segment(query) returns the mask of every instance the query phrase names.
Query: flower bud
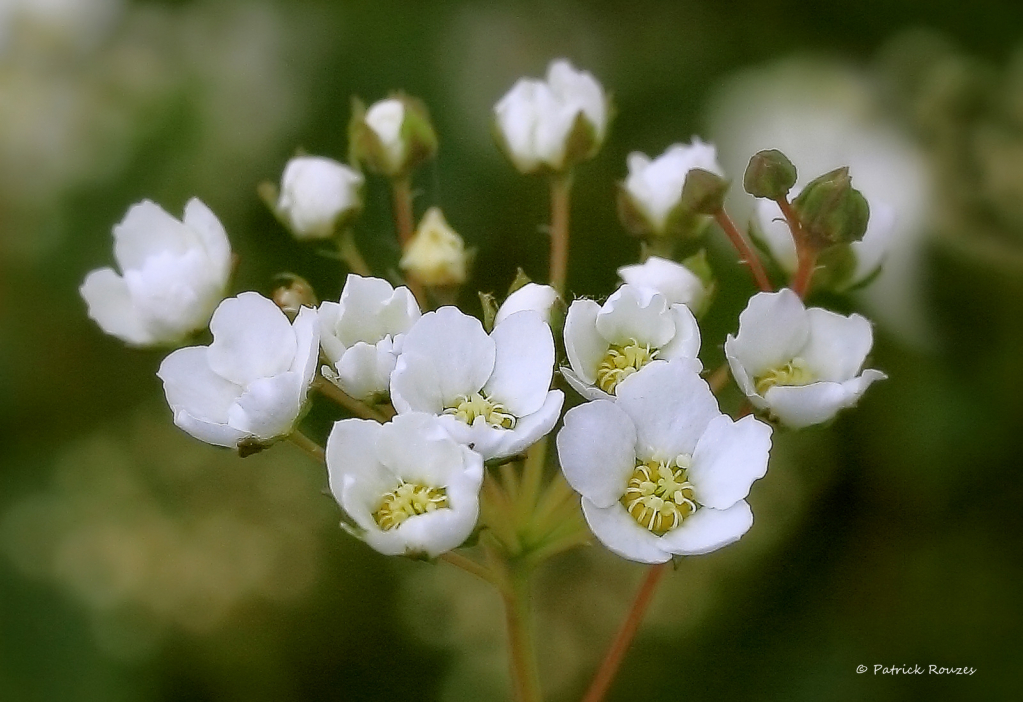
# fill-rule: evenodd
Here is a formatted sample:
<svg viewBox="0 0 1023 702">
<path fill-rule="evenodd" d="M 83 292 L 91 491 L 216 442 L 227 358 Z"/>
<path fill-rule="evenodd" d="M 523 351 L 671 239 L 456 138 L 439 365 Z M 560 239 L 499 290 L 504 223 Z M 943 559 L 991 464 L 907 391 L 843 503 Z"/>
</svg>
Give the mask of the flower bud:
<svg viewBox="0 0 1023 702">
<path fill-rule="evenodd" d="M 406 176 L 415 168 L 435 155 L 438 147 L 438 141 L 424 104 L 415 98 L 401 94 L 376 102 L 366 111 L 360 101 L 354 101 L 352 119 L 349 126 L 349 135 L 354 158 L 375 172 L 392 178 Z"/>
<path fill-rule="evenodd" d="M 690 171 L 697 167 L 720 174 L 721 168 L 717 162 L 715 147 L 694 138 L 691 145 L 674 144 L 656 159 L 651 159 L 643 153 L 635 152 L 628 156 L 628 175 L 619 188 L 618 199 L 619 216 L 624 225 L 631 233 L 641 236 L 687 235 L 693 228 L 692 212 L 684 211 L 680 206 L 683 186 Z"/>
<path fill-rule="evenodd" d="M 433 207 L 426 212 L 416 232 L 408 244 L 400 261 L 400 267 L 416 280 L 429 287 L 453 286 L 459 285 L 466 281 L 469 255 L 466 251 L 463 240 L 448 224 L 439 208 Z"/>
<path fill-rule="evenodd" d="M 275 289 L 272 296 L 274 303 L 293 321 L 302 307 L 316 308 L 318 301 L 312 286 L 303 278 L 293 274 L 281 274 L 280 278 L 287 282 Z"/>
<path fill-rule="evenodd" d="M 552 314 L 560 298 L 556 290 L 550 286 L 529 282 L 511 293 L 497 311 L 495 316 L 494 323 L 499 324 L 515 313 L 528 310 L 538 312 L 543 320 L 550 325 L 552 324 Z"/>
<path fill-rule="evenodd" d="M 869 218 L 869 205 L 863 195 L 851 186 L 851 180 L 847 167 L 842 167 L 820 176 L 809 183 L 792 203 L 811 246 L 821 249 L 838 244 L 855 242 L 862 239 L 866 231 Z"/>
<path fill-rule="evenodd" d="M 797 180 L 797 172 L 795 167 L 787 157 L 780 151 L 772 149 L 758 152 L 750 160 L 743 178 L 743 185 L 746 192 L 756 197 L 778 200 L 786 196 Z"/>
<path fill-rule="evenodd" d="M 531 173 L 543 170 L 561 171 L 596 155 L 605 139 L 609 117 L 608 100 L 600 84 L 588 72 L 576 70 L 568 61 L 561 59 L 549 64 L 546 81 L 521 78 L 495 106 L 495 135 L 499 145 L 520 172 Z"/>
<path fill-rule="evenodd" d="M 278 217 L 291 231 L 297 239 L 304 240 L 329 238 L 357 216 L 362 208 L 362 188 L 364 181 L 362 174 L 327 157 L 296 157 L 289 161 L 283 173 L 279 195 L 273 208 Z"/>
<path fill-rule="evenodd" d="M 707 215 L 714 215 L 722 210 L 725 196 L 729 186 L 729 182 L 718 174 L 699 168 L 694 168 L 687 174 L 680 202 L 681 207 L 690 212 Z"/>
</svg>

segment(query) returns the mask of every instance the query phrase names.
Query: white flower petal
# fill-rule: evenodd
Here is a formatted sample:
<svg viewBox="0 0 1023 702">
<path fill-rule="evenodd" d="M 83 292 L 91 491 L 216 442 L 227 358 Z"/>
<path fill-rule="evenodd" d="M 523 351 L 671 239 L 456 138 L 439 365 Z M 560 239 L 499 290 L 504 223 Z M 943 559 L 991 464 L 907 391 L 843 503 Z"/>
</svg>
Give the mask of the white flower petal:
<svg viewBox="0 0 1023 702">
<path fill-rule="evenodd" d="M 229 409 L 242 394 L 244 388 L 221 377 L 210 368 L 208 361 L 208 348 L 199 346 L 179 349 L 168 355 L 162 362 L 156 375 L 162 380 L 168 403 L 175 413 L 182 410 L 194 418 L 218 424 L 227 423 Z"/>
<path fill-rule="evenodd" d="M 667 562 L 672 555 L 661 547 L 661 539 L 638 524 L 619 502 L 605 508 L 598 507 L 583 496 L 581 502 L 584 515 L 592 531 L 604 546 L 621 557 L 634 561 L 651 564 Z"/>
<path fill-rule="evenodd" d="M 753 482 L 766 474 L 771 443 L 771 427 L 749 415 L 735 422 L 723 413 L 712 420 L 701 437 L 692 456 L 692 464 L 688 471 L 688 476 L 694 487 L 695 498 L 701 505 L 720 510 L 727 509 L 737 502 L 747 497 Z"/>
<path fill-rule="evenodd" d="M 613 344 L 625 344 L 631 342 L 650 345 L 658 348 L 668 343 L 675 334 L 675 324 L 669 311 L 666 299 L 659 294 L 624 284 L 612 295 L 602 307 L 595 321 L 596 329 L 603 338 Z"/>
<path fill-rule="evenodd" d="M 302 379 L 297 372 L 291 371 L 270 377 L 257 379 L 246 386 L 245 391 L 229 411 L 229 424 L 243 430 L 261 440 L 269 440 L 289 434 L 298 418 L 302 407 Z"/>
<path fill-rule="evenodd" d="M 700 377 L 697 362 L 684 358 L 669 362 L 654 362 L 628 377 L 618 385 L 616 403 L 633 421 L 637 430 L 636 454 L 640 460 L 669 460 L 680 454 L 693 454 L 698 441 L 712 419 L 720 414 L 716 400 L 707 383 Z"/>
<path fill-rule="evenodd" d="M 318 324 L 320 331 L 320 343 L 324 354 L 330 362 L 335 364 L 340 360 L 349 345 L 338 338 L 336 328 L 341 308 L 339 304 L 331 301 L 322 301 L 318 308 Z"/>
<path fill-rule="evenodd" d="M 869 385 L 876 380 L 885 378 L 886 374 L 869 368 L 860 376 L 841 383 L 831 382 L 819 382 L 804 386 L 776 386 L 769 389 L 765 396 L 771 412 L 784 424 L 792 428 L 802 428 L 827 421 L 836 415 L 839 410 L 853 406 Z"/>
<path fill-rule="evenodd" d="M 651 255 L 643 264 L 628 265 L 618 268 L 617 273 L 624 282 L 632 286 L 649 288 L 663 295 L 670 305 L 682 304 L 692 308 L 698 308 L 707 293 L 700 278 L 683 265 L 670 260 Z"/>
<path fill-rule="evenodd" d="M 213 315 L 210 325 L 214 340 L 209 349 L 209 365 L 222 377 L 242 385 L 259 378 L 266 378 L 288 370 L 292 366 L 297 349 L 295 334 L 286 316 L 272 301 L 253 292 L 247 292 L 223 301 Z"/>
<path fill-rule="evenodd" d="M 614 396 L 605 392 L 594 385 L 589 385 L 584 381 L 569 367 L 563 367 L 559 369 L 562 376 L 574 390 L 587 400 L 596 400 L 601 399 L 610 401 L 614 401 Z"/>
<path fill-rule="evenodd" d="M 377 442 L 376 452 L 379 459 L 396 475 L 407 482 L 414 482 L 433 487 L 446 487 L 463 468 L 464 455 L 460 446 L 453 441 L 434 415 L 420 412 L 397 415 L 381 429 Z"/>
<path fill-rule="evenodd" d="M 359 400 L 367 400 L 388 394 L 390 377 L 396 362 L 396 357 L 391 351 L 390 344 L 373 345 L 362 342 L 358 342 L 346 351 L 336 366 L 340 387 L 348 395 Z"/>
<path fill-rule="evenodd" d="M 617 503 L 626 490 L 628 480 L 636 468 L 636 448 L 637 432 L 631 418 L 613 402 L 597 400 L 569 410 L 566 414 L 563 428 L 559 431 L 556 441 L 561 468 L 569 484 L 597 507 L 605 508 Z"/>
<path fill-rule="evenodd" d="M 124 277 L 134 310 L 141 318 L 156 343 L 174 343 L 190 333 L 204 328 L 223 295 L 223 286 L 209 277 L 209 263 L 206 253 L 196 247 L 182 254 L 163 252 L 150 256 L 141 268 L 127 270 Z"/>
<path fill-rule="evenodd" d="M 570 306 L 567 313 L 564 331 L 564 338 L 567 356 L 573 371 L 586 385 L 593 385 L 596 381 L 596 369 L 609 349 L 609 342 L 597 331 L 596 320 L 602 308 L 593 300 L 574 300 Z"/>
<path fill-rule="evenodd" d="M 493 324 L 498 325 L 515 313 L 528 310 L 536 311 L 547 324 L 551 323 L 550 317 L 552 308 L 559 298 L 557 291 L 552 286 L 533 283 L 527 283 L 507 297 L 496 313 Z"/>
<path fill-rule="evenodd" d="M 492 373 L 484 386 L 484 391 L 493 401 L 502 403 L 510 413 L 519 418 L 538 411 L 546 399 L 553 374 L 555 355 L 553 336 L 549 326 L 536 311 L 523 311 L 512 315 L 496 326 L 490 336 L 495 347 L 495 360 Z"/>
<path fill-rule="evenodd" d="M 389 335 L 393 337 L 407 332 L 420 317 L 420 311 L 414 297 L 406 287 L 393 288 L 386 280 L 349 274 L 341 294 L 334 326 L 328 329 L 330 334 L 347 347 L 359 341 L 374 344 Z"/>
<path fill-rule="evenodd" d="M 123 271 L 133 268 L 140 268 L 148 257 L 163 252 L 183 254 L 198 242 L 198 238 L 191 230 L 152 201 L 144 200 L 130 208 L 124 219 L 113 228 L 115 242 L 114 249 L 115 258 Z"/>
<path fill-rule="evenodd" d="M 661 347 L 657 358 L 664 360 L 670 360 L 678 358 L 685 358 L 696 359 L 700 350 L 701 338 L 697 320 L 689 308 L 682 304 L 675 304 L 670 306 L 669 313 L 675 328 L 675 334 L 671 341 Z"/>
<path fill-rule="evenodd" d="M 355 512 L 360 512 L 365 518 L 357 522 L 366 529 L 365 519 L 369 519 L 369 523 L 375 525 L 370 514 L 378 508 L 384 494 L 396 488 L 397 480 L 379 461 L 376 454 L 377 441 L 382 426 L 373 420 L 345 419 L 335 423 L 327 439 L 325 454 L 330 488 L 339 504 L 355 519 Z M 350 484 L 346 487 L 346 478 L 351 478 Z"/>
<path fill-rule="evenodd" d="M 702 507 L 685 519 L 682 525 L 661 537 L 661 547 L 679 555 L 701 555 L 717 550 L 736 541 L 749 530 L 753 522 L 753 514 L 747 502 L 741 500 L 725 510 L 719 510 L 708 507 Z"/>
<path fill-rule="evenodd" d="M 232 262 L 230 243 L 225 229 L 214 213 L 203 203 L 197 198 L 192 198 L 186 203 L 183 220 L 184 225 L 193 231 L 201 242 L 210 263 L 212 276 L 222 288 L 226 285 L 230 273 Z"/>
<path fill-rule="evenodd" d="M 563 103 L 567 105 L 573 116 L 580 112 L 588 119 L 594 128 L 598 141 L 602 141 L 606 132 L 607 118 L 607 102 L 602 87 L 589 72 L 576 70 L 569 61 L 561 59 L 550 62 L 547 74 L 547 82 L 553 92 Z"/>
<path fill-rule="evenodd" d="M 856 313 L 848 317 L 820 308 L 811 308 L 807 310 L 810 329 L 808 342 L 800 354 L 819 380 L 841 382 L 855 376 L 860 370 L 873 342 L 871 325 L 867 319 Z"/>
<path fill-rule="evenodd" d="M 330 238 L 335 232 L 335 226 L 341 215 L 361 207 L 359 191 L 363 183 L 363 176 L 358 172 L 332 159 L 315 156 L 305 156 L 291 159 L 286 166 L 282 175 L 280 194 L 276 207 L 279 216 L 286 220 L 295 236 L 300 239 Z"/>
<path fill-rule="evenodd" d="M 174 412 L 173 419 L 175 425 L 193 437 L 208 444 L 229 448 L 235 448 L 241 440 L 247 437 L 247 433 L 228 424 L 223 424 L 197 418 L 182 408 Z"/>
<path fill-rule="evenodd" d="M 301 307 L 292 325 L 296 348 L 294 360 L 289 368 L 298 374 L 301 380 L 300 400 L 304 401 L 309 387 L 315 374 L 319 356 L 319 327 L 317 317 L 317 310 L 307 307 Z"/>
<path fill-rule="evenodd" d="M 155 339 L 146 327 L 134 307 L 125 280 L 109 267 L 91 271 L 80 288 L 80 292 L 88 307 L 88 316 L 96 322 L 103 331 L 133 345 L 147 345 L 155 343 Z"/>
<path fill-rule="evenodd" d="M 744 367 L 750 376 L 757 377 L 766 371 L 786 364 L 801 352 L 809 337 L 809 322 L 803 303 L 793 291 L 787 288 L 773 293 L 759 292 L 751 298 L 743 312 L 739 316 L 739 331 L 736 337 L 728 337 L 725 344 L 725 353 L 730 363 L 733 358 Z"/>
<path fill-rule="evenodd" d="M 521 454 L 533 444 L 552 430 L 559 419 L 565 395 L 559 390 L 551 390 L 547 395 L 545 401 L 539 410 L 518 419 L 514 429 L 501 429 L 489 426 L 479 417 L 471 427 L 456 419 L 450 418 L 454 423 L 461 425 L 465 430 L 451 432 L 453 437 L 461 443 L 467 443 L 487 460 L 507 457 Z"/>
<path fill-rule="evenodd" d="M 414 409 L 438 414 L 444 407 L 450 406 L 459 398 L 479 391 L 493 372 L 495 358 L 494 342 L 486 333 L 477 319 L 466 315 L 452 307 L 443 307 L 436 311 L 428 313 L 415 323 L 405 337 L 402 354 L 391 380 L 391 397 L 400 413 Z"/>
</svg>

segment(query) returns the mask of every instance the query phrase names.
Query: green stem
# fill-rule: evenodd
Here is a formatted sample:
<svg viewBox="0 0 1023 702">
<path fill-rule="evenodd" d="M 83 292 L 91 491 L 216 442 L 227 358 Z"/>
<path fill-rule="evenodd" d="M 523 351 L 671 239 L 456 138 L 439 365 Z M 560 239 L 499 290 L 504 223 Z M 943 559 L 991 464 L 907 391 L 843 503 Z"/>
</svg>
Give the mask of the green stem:
<svg viewBox="0 0 1023 702">
<path fill-rule="evenodd" d="M 371 419 L 385 424 L 388 417 L 371 407 L 351 397 L 335 385 L 317 374 L 313 381 L 313 389 L 332 400 L 351 412 L 356 416 L 365 419 Z"/>
<path fill-rule="evenodd" d="M 572 173 L 568 171 L 553 175 L 550 183 L 551 203 L 551 214 L 550 233 L 551 241 L 549 278 L 550 284 L 564 300 L 569 253 L 570 196 L 572 181 Z"/>
<path fill-rule="evenodd" d="M 312 440 L 299 430 L 295 429 L 287 438 L 291 443 L 299 448 L 315 461 L 319 463 L 325 463 L 325 453 L 324 448 Z"/>
<path fill-rule="evenodd" d="M 411 176 L 405 175 L 391 179 L 393 209 L 397 234 L 400 250 L 404 253 L 413 237 L 415 228 L 412 185 Z M 417 279 L 410 275 L 405 278 L 407 286 L 419 303 L 421 308 L 426 309 L 428 300 L 425 289 Z"/>
<path fill-rule="evenodd" d="M 367 277 L 372 275 L 372 271 L 360 253 L 356 244 L 353 231 L 347 228 L 340 236 L 338 240 L 339 255 L 343 261 L 353 273 L 362 276 Z"/>
<path fill-rule="evenodd" d="M 606 694 L 634 637 L 666 569 L 667 562 L 649 567 L 630 610 L 600 666 L 582 702 L 601 702 Z"/>
<path fill-rule="evenodd" d="M 542 696 L 531 619 L 531 592 L 530 569 L 521 563 L 510 562 L 508 566 L 508 574 L 509 587 L 503 594 L 507 627 L 511 678 L 516 702 L 542 702 Z"/>
</svg>

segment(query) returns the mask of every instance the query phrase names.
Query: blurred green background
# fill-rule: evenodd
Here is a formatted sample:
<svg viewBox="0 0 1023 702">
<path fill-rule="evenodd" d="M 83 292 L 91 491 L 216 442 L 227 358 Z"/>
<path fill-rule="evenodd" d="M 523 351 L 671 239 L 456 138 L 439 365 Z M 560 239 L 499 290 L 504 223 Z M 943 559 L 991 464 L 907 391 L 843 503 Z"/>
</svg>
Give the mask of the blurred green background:
<svg viewBox="0 0 1023 702">
<path fill-rule="evenodd" d="M 287 237 L 255 196 L 257 182 L 276 179 L 295 148 L 343 159 L 349 98 L 377 99 L 398 88 L 426 100 L 441 138 L 440 158 L 417 176 L 417 212 L 436 203 L 477 253 L 475 286 L 503 292 L 518 266 L 542 279 L 546 262 L 544 182 L 517 176 L 490 141 L 489 110 L 520 75 L 540 75 L 550 59 L 565 55 L 613 91 L 618 112 L 607 146 L 576 178 L 570 287 L 579 295 L 605 296 L 639 249 L 616 221 L 613 193 L 632 149 L 654 154 L 695 134 L 716 139 L 726 166 L 740 167 L 758 138 L 793 139 L 797 167 L 825 153 L 882 174 L 875 187 L 904 203 L 899 256 L 878 293 L 825 301 L 845 310 L 861 306 L 878 321 L 873 363 L 891 376 L 828 428 L 776 434 L 770 473 L 752 491 L 757 524 L 740 543 L 707 557 L 688 559 L 665 582 L 609 699 L 622 700 L 995 700 L 1016 698 L 1023 653 L 1023 482 L 1018 448 L 1023 412 L 1023 12 L 1015 2 L 672 2 L 418 2 L 4 0 L 0 10 L 0 700 L 33 701 L 507 699 L 500 600 L 460 571 L 381 557 L 341 532 L 323 471 L 287 444 L 244 460 L 194 441 L 173 427 L 155 374 L 162 354 L 129 350 L 88 321 L 77 289 L 88 270 L 112 263 L 110 230 L 133 202 L 150 197 L 176 215 L 193 194 L 219 214 L 242 261 L 234 287 L 269 293 L 280 270 L 306 274 L 325 300 L 341 290 L 338 263 Z M 593 546 L 553 560 L 536 588 L 543 674 L 552 701 L 579 698 L 643 571 Z M 753 288 L 728 250 L 711 249 L 722 289 L 704 326 L 704 363 L 716 367 L 722 341 Z M 396 261 L 385 184 L 370 180 L 367 213 L 356 234 L 371 259 L 386 269 Z M 972 677 L 873 675 L 873 665 L 973 666 Z M 330 417 L 311 417 L 322 437 Z"/>
</svg>

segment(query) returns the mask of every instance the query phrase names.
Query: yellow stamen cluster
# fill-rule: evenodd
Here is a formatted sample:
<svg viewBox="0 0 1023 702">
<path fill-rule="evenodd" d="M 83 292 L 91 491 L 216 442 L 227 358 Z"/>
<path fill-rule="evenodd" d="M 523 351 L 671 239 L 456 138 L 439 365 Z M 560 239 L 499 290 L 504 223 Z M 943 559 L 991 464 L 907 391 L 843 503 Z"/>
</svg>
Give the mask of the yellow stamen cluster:
<svg viewBox="0 0 1023 702">
<path fill-rule="evenodd" d="M 492 401 L 480 392 L 468 396 L 459 397 L 456 405 L 444 410 L 445 414 L 451 414 L 469 425 L 473 424 L 477 416 L 482 416 L 489 425 L 496 428 L 513 429 L 518 419 L 508 411 L 502 403 Z"/>
<path fill-rule="evenodd" d="M 803 358 L 795 356 L 791 361 L 777 368 L 770 369 L 754 379 L 755 387 L 758 394 L 762 396 L 773 386 L 800 386 L 807 385 L 816 381 L 816 377 Z"/>
<path fill-rule="evenodd" d="M 372 514 L 375 520 L 382 530 L 386 531 L 395 528 L 411 517 L 448 507 L 446 492 L 444 488 L 429 488 L 422 485 L 402 481 L 396 489 L 383 495 L 380 507 Z"/>
<path fill-rule="evenodd" d="M 626 491 L 620 501 L 634 519 L 642 526 L 659 537 L 682 524 L 683 520 L 694 512 L 698 506 L 694 499 L 694 487 L 688 480 L 686 472 L 690 464 L 690 455 L 681 455 L 666 462 L 650 461 L 638 464 L 628 482 Z"/>
<path fill-rule="evenodd" d="M 651 348 L 649 344 L 643 345 L 631 338 L 628 343 L 621 345 L 614 344 L 610 346 L 607 352 L 597 368 L 596 377 L 598 387 L 611 395 L 619 383 L 630 375 L 638 371 L 657 357 L 658 349 Z"/>
</svg>

